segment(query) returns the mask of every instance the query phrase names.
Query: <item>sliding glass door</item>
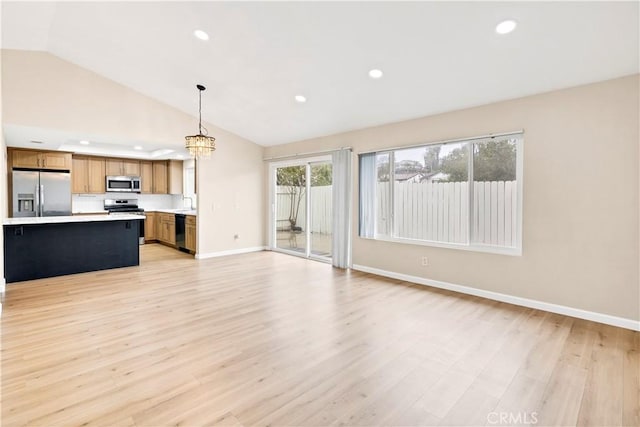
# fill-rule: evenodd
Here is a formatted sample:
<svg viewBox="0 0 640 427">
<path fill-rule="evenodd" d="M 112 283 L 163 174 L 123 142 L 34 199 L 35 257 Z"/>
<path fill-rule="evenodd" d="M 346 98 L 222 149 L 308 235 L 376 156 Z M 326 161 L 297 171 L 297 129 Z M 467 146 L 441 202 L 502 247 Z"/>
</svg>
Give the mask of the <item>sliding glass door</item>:
<svg viewBox="0 0 640 427">
<path fill-rule="evenodd" d="M 307 241 L 306 237 L 307 227 L 307 211 L 306 207 L 307 191 L 306 166 L 299 166 L 294 165 L 276 168 L 276 186 L 275 190 L 276 198 L 276 248 L 288 251 L 292 251 L 307 255 Z"/>
<path fill-rule="evenodd" d="M 272 248 L 284 252 L 310 258 L 315 258 L 327 261 L 331 261 L 332 231 L 332 170 L 330 160 L 326 158 L 273 165 L 271 170 L 273 179 L 272 190 L 273 197 L 272 204 L 271 226 L 272 232 Z"/>
</svg>

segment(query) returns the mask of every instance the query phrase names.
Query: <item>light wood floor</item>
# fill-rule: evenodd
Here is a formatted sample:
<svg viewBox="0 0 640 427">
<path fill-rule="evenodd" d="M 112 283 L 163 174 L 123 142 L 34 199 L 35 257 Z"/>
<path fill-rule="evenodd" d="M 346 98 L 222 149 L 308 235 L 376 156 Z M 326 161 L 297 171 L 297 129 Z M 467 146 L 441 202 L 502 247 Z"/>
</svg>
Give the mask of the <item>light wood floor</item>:
<svg viewBox="0 0 640 427">
<path fill-rule="evenodd" d="M 508 424 L 630 426 L 640 425 L 640 384 L 639 333 L 359 273 L 332 269 L 329 265 L 268 252 L 197 261 L 189 256 L 156 244 L 142 248 L 142 266 L 8 285 L 2 319 L 2 425 L 100 425 L 104 426 L 297 425 L 504 425 Z"/>
</svg>

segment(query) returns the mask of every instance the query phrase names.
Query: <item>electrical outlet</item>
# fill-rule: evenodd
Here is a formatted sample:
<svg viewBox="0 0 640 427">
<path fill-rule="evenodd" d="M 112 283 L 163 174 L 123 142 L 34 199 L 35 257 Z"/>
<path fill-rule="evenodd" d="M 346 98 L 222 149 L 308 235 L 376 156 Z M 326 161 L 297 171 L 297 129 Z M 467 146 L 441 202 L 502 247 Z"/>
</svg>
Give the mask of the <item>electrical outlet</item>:
<svg viewBox="0 0 640 427">
<path fill-rule="evenodd" d="M 429 260 L 427 256 L 423 256 L 421 259 L 421 265 L 424 266 L 429 266 Z"/>
<path fill-rule="evenodd" d="M 234 237 L 235 240 L 239 239 L 239 234 L 235 234 Z"/>
</svg>

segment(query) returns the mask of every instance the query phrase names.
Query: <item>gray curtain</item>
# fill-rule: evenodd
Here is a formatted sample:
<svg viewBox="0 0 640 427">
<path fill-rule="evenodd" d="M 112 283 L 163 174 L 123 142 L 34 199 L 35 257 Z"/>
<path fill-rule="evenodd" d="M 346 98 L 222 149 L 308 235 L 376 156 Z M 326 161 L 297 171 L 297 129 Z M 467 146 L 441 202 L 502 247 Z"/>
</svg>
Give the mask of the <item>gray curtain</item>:
<svg viewBox="0 0 640 427">
<path fill-rule="evenodd" d="M 333 152 L 332 157 L 332 196 L 333 210 L 332 263 L 335 267 L 344 268 L 349 268 L 351 261 L 351 193 L 351 149 L 343 149 Z"/>
</svg>

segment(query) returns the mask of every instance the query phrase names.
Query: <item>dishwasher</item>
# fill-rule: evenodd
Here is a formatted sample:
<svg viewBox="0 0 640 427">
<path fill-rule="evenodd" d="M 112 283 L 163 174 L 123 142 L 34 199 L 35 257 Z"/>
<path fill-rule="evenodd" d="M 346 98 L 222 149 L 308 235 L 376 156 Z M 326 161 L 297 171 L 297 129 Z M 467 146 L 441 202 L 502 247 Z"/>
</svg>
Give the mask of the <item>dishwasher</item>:
<svg viewBox="0 0 640 427">
<path fill-rule="evenodd" d="M 189 251 L 185 247 L 185 225 L 186 215 L 182 214 L 175 214 L 175 221 L 176 245 L 179 250 L 187 252 Z"/>
</svg>

